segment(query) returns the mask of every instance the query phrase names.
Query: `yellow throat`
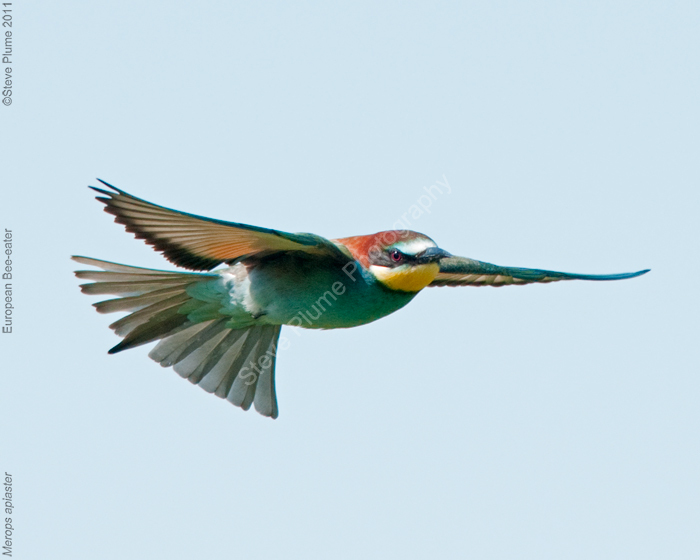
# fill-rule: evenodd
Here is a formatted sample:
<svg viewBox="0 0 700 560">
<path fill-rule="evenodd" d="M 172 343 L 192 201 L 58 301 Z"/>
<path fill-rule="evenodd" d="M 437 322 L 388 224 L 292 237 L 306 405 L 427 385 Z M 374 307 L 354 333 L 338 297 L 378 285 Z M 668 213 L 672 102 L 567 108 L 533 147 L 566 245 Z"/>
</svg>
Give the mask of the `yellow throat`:
<svg viewBox="0 0 700 560">
<path fill-rule="evenodd" d="M 385 286 L 393 290 L 409 292 L 418 292 L 430 284 L 436 277 L 439 271 L 439 265 L 436 263 L 429 263 L 411 266 L 405 265 L 394 268 L 372 265 L 370 267 L 370 272 Z"/>
</svg>

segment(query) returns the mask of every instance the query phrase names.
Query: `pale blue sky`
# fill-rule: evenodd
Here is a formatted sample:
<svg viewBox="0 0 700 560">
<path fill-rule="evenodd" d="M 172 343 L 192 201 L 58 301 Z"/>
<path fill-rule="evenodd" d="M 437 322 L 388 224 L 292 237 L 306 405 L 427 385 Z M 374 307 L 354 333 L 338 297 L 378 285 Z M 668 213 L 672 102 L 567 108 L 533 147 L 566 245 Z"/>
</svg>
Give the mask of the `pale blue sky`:
<svg viewBox="0 0 700 560">
<path fill-rule="evenodd" d="M 695 2 L 432 2 L 428 3 L 78 2 L 15 4 L 14 104 L 0 107 L 2 196 L 0 227 L 15 231 L 15 333 L 0 336 L 2 356 L 2 468 L 15 476 L 15 557 L 27 559 L 277 558 L 690 559 L 700 555 L 700 421 L 698 255 L 700 88 L 700 6 Z M 148 346 L 108 357 L 117 339 L 107 327 L 116 317 L 98 315 L 78 289 L 69 255 L 80 254 L 138 266 L 172 269 L 162 257 L 115 225 L 86 187 L 97 177 L 155 203 L 220 219 L 336 237 L 390 229 L 430 186 L 446 178 L 451 188 L 411 225 L 452 253 L 502 264 L 587 273 L 616 273 L 652 268 L 650 275 L 624 282 L 427 290 L 402 311 L 366 327 L 325 332 L 283 330 L 292 345 L 278 359 L 279 420 L 242 412 L 147 359 Z"/>
</svg>

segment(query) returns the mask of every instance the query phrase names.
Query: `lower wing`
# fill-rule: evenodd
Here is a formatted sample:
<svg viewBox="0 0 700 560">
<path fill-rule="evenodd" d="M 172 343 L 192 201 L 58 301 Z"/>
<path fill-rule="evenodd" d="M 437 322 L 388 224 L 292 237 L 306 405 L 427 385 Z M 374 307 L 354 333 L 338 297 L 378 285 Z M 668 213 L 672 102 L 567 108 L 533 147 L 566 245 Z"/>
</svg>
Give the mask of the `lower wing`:
<svg viewBox="0 0 700 560">
<path fill-rule="evenodd" d="M 604 275 L 598 275 L 576 274 L 536 269 L 497 266 L 492 264 L 462 257 L 450 257 L 440 260 L 440 271 L 429 287 L 452 286 L 491 286 L 498 287 L 506 285 L 521 285 L 535 283 L 546 283 L 567 280 L 583 280 L 602 281 L 621 280 L 637 277 L 649 272 L 649 269 L 631 273 Z"/>
</svg>

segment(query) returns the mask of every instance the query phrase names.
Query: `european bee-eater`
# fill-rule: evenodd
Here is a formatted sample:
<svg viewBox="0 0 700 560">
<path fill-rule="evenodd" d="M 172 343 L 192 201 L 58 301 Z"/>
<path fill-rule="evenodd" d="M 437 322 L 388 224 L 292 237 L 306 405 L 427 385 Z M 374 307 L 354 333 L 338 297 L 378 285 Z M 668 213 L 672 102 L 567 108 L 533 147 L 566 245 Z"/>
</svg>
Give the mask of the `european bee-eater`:
<svg viewBox="0 0 700 560">
<path fill-rule="evenodd" d="M 274 418 L 279 415 L 275 390 L 275 358 L 282 325 L 325 329 L 354 327 L 375 321 L 404 307 L 426 286 L 503 286 L 571 280 L 618 280 L 636 277 L 649 271 L 610 275 L 582 275 L 534 269 L 504 267 L 448 254 L 422 233 L 396 230 L 334 240 L 307 233 L 291 233 L 202 217 L 162 207 L 139 199 L 102 181 L 111 191 L 93 187 L 107 212 L 116 216 L 115 221 L 162 253 L 172 263 L 185 269 L 208 272 L 173 272 L 134 267 L 83 257 L 73 256 L 74 261 L 102 269 L 75 272 L 78 278 L 94 281 L 80 286 L 85 294 L 112 294 L 120 297 L 93 304 L 99 313 L 130 312 L 110 326 L 124 340 L 109 350 L 110 354 L 159 340 L 148 355 L 164 367 L 172 366 L 184 378 L 248 411 L 252 403 L 260 414 Z"/>
</svg>

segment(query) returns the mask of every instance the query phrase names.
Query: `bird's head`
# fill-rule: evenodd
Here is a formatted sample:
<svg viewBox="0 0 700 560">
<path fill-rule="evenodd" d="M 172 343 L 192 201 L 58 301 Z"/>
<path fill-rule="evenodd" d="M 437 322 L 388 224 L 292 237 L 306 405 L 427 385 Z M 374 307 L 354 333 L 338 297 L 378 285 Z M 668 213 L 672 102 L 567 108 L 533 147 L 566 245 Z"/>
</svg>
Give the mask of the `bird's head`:
<svg viewBox="0 0 700 560">
<path fill-rule="evenodd" d="M 370 235 L 335 240 L 348 248 L 353 255 L 378 281 L 391 290 L 407 292 L 418 292 L 430 284 L 436 277 L 439 271 L 439 260 L 451 255 L 439 248 L 433 240 L 422 234 L 411 231 L 390 230 Z"/>
</svg>

